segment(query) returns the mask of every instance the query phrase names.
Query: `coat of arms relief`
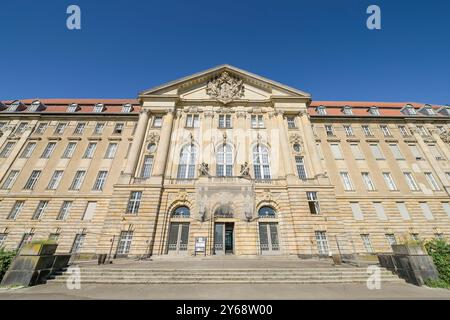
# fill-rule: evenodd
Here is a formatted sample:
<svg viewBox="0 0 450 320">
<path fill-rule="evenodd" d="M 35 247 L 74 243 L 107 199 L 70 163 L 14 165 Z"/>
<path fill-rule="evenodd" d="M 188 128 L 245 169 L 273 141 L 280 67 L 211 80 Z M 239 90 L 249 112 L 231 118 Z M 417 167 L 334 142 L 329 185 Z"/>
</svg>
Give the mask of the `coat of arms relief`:
<svg viewBox="0 0 450 320">
<path fill-rule="evenodd" d="M 235 78 L 225 71 L 219 76 L 211 80 L 207 84 L 206 93 L 212 98 L 224 104 L 226 104 L 236 99 L 243 98 L 245 89 L 243 84 L 243 80 Z"/>
</svg>

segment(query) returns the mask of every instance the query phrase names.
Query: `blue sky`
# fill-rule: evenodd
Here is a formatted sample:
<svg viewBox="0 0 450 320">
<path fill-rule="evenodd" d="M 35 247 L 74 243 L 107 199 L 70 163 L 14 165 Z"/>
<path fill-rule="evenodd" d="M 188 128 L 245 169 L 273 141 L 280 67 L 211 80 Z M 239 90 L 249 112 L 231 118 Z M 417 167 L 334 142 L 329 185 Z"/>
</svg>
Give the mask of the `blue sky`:
<svg viewBox="0 0 450 320">
<path fill-rule="evenodd" d="M 450 0 L 415 1 L 397 0 L 393 1 L 337 0 L 296 1 L 276 0 L 181 1 L 95 0 L 42 0 L 38 1 L 2 0 L 0 4 L 0 37 L 3 45 L 0 54 L 0 100 L 28 98 L 134 98 L 142 90 L 221 64 L 227 63 L 310 93 L 315 100 L 412 101 L 443 104 L 450 104 Z M 72 32 L 66 28 L 66 9 L 71 4 L 79 4 L 82 14 L 82 30 Z M 371 4 L 380 5 L 382 12 L 382 30 L 371 31 L 366 28 L 366 9 Z"/>
</svg>

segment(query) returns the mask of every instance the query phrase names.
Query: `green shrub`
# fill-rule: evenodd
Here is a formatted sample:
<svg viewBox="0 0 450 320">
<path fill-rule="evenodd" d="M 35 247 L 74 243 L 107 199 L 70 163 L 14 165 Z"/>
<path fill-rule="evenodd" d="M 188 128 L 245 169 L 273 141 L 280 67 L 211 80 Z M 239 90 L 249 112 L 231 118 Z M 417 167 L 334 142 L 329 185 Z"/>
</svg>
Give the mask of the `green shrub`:
<svg viewBox="0 0 450 320">
<path fill-rule="evenodd" d="M 440 279 L 435 280 L 431 279 L 429 279 L 425 281 L 425 283 L 428 287 L 437 288 L 443 288 L 450 289 L 450 284 L 446 283 L 444 280 Z"/>
<path fill-rule="evenodd" d="M 450 244 L 444 240 L 440 239 L 433 239 L 425 244 L 428 253 L 432 258 L 435 265 L 440 275 L 440 279 L 445 283 L 447 288 L 450 287 Z"/>
<path fill-rule="evenodd" d="M 14 257 L 16 256 L 17 252 L 15 251 L 7 251 L 2 248 L 0 248 L 0 281 L 2 280 L 4 275 L 8 269 Z"/>
</svg>

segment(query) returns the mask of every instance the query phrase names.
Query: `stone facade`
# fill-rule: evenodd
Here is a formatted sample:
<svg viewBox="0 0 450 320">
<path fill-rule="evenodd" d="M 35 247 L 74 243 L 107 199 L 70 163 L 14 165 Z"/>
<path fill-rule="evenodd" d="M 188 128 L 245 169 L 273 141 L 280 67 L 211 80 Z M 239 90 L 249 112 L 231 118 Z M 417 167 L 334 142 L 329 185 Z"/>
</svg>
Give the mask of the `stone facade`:
<svg viewBox="0 0 450 320">
<path fill-rule="evenodd" d="M 51 100 L 6 102 L 0 106 L 0 208 L 0 245 L 15 248 L 32 239 L 56 238 L 59 244 L 58 251 L 92 255 L 110 252 L 119 256 L 194 255 L 197 237 L 206 237 L 206 249 L 196 254 L 259 255 L 263 254 L 308 256 L 380 252 L 390 252 L 389 241 L 398 241 L 407 236 L 425 239 L 436 236 L 450 237 L 450 188 L 449 107 L 399 103 L 385 103 L 312 101 L 309 94 L 230 66 L 224 65 L 142 92 L 136 100 Z M 72 154 L 67 150 L 70 143 L 75 146 Z M 36 179 L 30 182 L 34 170 Z"/>
</svg>

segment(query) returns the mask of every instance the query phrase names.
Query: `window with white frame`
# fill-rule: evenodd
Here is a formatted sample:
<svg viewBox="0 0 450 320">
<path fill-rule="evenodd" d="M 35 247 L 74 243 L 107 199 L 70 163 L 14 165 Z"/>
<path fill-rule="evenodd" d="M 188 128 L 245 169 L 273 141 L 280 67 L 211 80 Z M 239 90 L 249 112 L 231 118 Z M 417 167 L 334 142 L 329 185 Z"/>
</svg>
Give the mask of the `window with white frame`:
<svg viewBox="0 0 450 320">
<path fill-rule="evenodd" d="M 408 115 L 416 115 L 417 113 L 415 109 L 412 105 L 407 105 L 405 108 L 406 111 Z"/>
<path fill-rule="evenodd" d="M 88 201 L 85 211 L 81 220 L 88 221 L 92 220 L 95 214 L 96 206 L 97 206 L 97 202 Z"/>
<path fill-rule="evenodd" d="M 47 123 L 39 123 L 34 132 L 34 134 L 41 135 L 44 133 L 48 125 Z"/>
<path fill-rule="evenodd" d="M 9 220 L 15 220 L 18 216 L 22 210 L 24 206 L 25 202 L 25 201 L 20 200 L 15 202 L 7 218 Z"/>
<path fill-rule="evenodd" d="M 24 149 L 20 156 L 20 158 L 30 158 L 33 152 L 36 147 L 36 143 L 34 142 L 29 142 Z"/>
<path fill-rule="evenodd" d="M 324 106 L 318 106 L 316 110 L 319 115 L 327 115 L 326 107 Z"/>
<path fill-rule="evenodd" d="M 353 185 L 352 183 L 349 175 L 348 172 L 340 172 L 340 174 L 343 184 L 345 192 L 346 191 L 352 191 L 354 190 Z"/>
<path fill-rule="evenodd" d="M 396 185 L 391 174 L 392 173 L 387 172 L 383 172 L 383 177 L 390 191 L 394 191 L 398 190 Z"/>
<path fill-rule="evenodd" d="M 71 254 L 75 254 L 80 252 L 84 243 L 86 236 L 87 235 L 83 233 L 81 234 L 76 234 L 72 247 L 70 252 Z"/>
<path fill-rule="evenodd" d="M 87 147 L 83 156 L 84 159 L 89 159 L 93 158 L 93 156 L 95 152 L 96 146 L 97 148 L 97 143 L 93 142 L 90 142 Z"/>
<path fill-rule="evenodd" d="M 436 114 L 432 107 L 431 106 L 427 106 L 426 105 L 425 110 L 428 115 L 432 116 L 436 115 Z"/>
<path fill-rule="evenodd" d="M 231 128 L 231 115 L 227 114 L 228 115 L 222 115 L 224 114 L 220 115 L 219 116 L 219 122 L 218 127 L 221 128 Z"/>
<path fill-rule="evenodd" d="M 102 191 L 105 184 L 108 173 L 108 171 L 102 170 L 100 171 L 99 171 L 93 187 L 94 192 L 95 191 Z"/>
<path fill-rule="evenodd" d="M 423 126 L 417 126 L 417 130 L 418 128 L 419 133 L 422 137 L 426 137 L 430 135 L 427 129 Z"/>
<path fill-rule="evenodd" d="M 366 190 L 371 191 L 375 191 L 376 189 L 373 181 L 371 177 L 369 172 L 363 172 L 361 173 L 363 181 L 366 187 Z"/>
<path fill-rule="evenodd" d="M 155 116 L 153 119 L 153 127 L 157 128 L 161 128 L 162 126 L 163 120 L 163 116 Z"/>
<path fill-rule="evenodd" d="M 356 161 L 357 160 L 364 160 L 364 156 L 359 146 L 359 144 L 355 143 L 351 143 L 350 146 L 352 153 Z"/>
<path fill-rule="evenodd" d="M 189 128 L 198 128 L 200 123 L 199 115 L 197 114 L 188 114 L 186 117 L 186 127 Z"/>
<path fill-rule="evenodd" d="M 18 248 L 17 246 L 17 251 L 21 251 L 19 250 L 25 245 L 31 242 L 34 236 L 34 233 L 30 233 L 32 232 L 28 233 L 24 233 L 20 242 L 19 243 Z"/>
<path fill-rule="evenodd" d="M 369 126 L 367 125 L 362 125 L 362 129 L 364 134 L 366 135 L 364 136 L 373 136 L 373 134 Z"/>
<path fill-rule="evenodd" d="M 289 117 L 286 117 L 288 128 L 289 129 L 293 129 L 297 128 L 296 124 L 295 117 L 291 116 L 287 116 Z"/>
<path fill-rule="evenodd" d="M 83 134 L 84 130 L 86 126 L 86 123 L 78 123 L 74 131 L 74 134 L 79 135 Z"/>
<path fill-rule="evenodd" d="M 2 158 L 6 158 L 10 155 L 12 150 L 16 143 L 14 142 L 11 141 L 7 142 L 0 153 L 0 157 Z"/>
<path fill-rule="evenodd" d="M 390 137 L 391 135 L 391 133 L 388 126 L 386 125 L 380 125 L 380 128 L 382 132 L 385 137 Z"/>
<path fill-rule="evenodd" d="M 230 145 L 226 144 L 222 144 L 218 146 L 216 154 L 216 175 L 219 176 L 232 176 L 233 163 L 233 159 L 232 148 Z"/>
<path fill-rule="evenodd" d="M 374 116 L 380 116 L 379 108 L 377 107 L 370 107 L 369 109 L 369 113 Z"/>
<path fill-rule="evenodd" d="M 20 134 L 24 133 L 28 125 L 28 122 L 21 122 L 18 126 L 15 131 L 16 134 Z"/>
<path fill-rule="evenodd" d="M 84 179 L 86 172 L 87 171 L 82 170 L 78 170 L 75 174 L 74 178 L 71 185 L 69 189 L 72 190 L 78 190 L 80 189 Z"/>
<path fill-rule="evenodd" d="M 344 125 L 343 128 L 344 126 L 344 130 L 346 134 L 346 136 L 350 137 L 355 135 L 354 134 L 352 127 L 350 126 L 352 125 Z"/>
<path fill-rule="evenodd" d="M 380 148 L 378 144 L 370 144 L 370 148 L 372 152 L 373 157 L 377 160 L 383 160 L 385 159 Z"/>
<path fill-rule="evenodd" d="M 402 126 L 398 126 L 400 132 L 403 137 L 407 137 L 411 135 L 409 130 L 406 126 L 400 125 Z"/>
<path fill-rule="evenodd" d="M 178 166 L 177 179 L 193 179 L 195 176 L 196 159 L 197 153 L 197 149 L 194 144 L 190 144 L 183 147 L 180 153 L 180 161 Z"/>
<path fill-rule="evenodd" d="M 424 172 L 425 176 L 430 186 L 433 191 L 440 191 L 441 189 L 434 176 L 432 173 L 433 172 Z"/>
<path fill-rule="evenodd" d="M 390 246 L 395 245 L 397 244 L 397 240 L 396 239 L 395 234 L 385 234 L 386 239 L 388 243 Z"/>
<path fill-rule="evenodd" d="M 64 133 L 66 126 L 67 128 L 67 123 L 58 123 L 55 129 L 54 134 L 56 135 L 60 135 Z"/>
<path fill-rule="evenodd" d="M 422 160 L 423 158 L 422 154 L 416 144 L 408 144 L 410 150 L 413 156 L 416 160 Z"/>
<path fill-rule="evenodd" d="M 326 231 L 315 231 L 315 235 L 318 252 L 321 255 L 328 255 L 329 253 L 328 241 L 327 240 Z"/>
<path fill-rule="evenodd" d="M 306 192 L 308 203 L 311 215 L 312 214 L 320 214 L 320 208 L 317 192 L 308 192 L 310 191 Z"/>
<path fill-rule="evenodd" d="M 404 172 L 405 179 L 411 191 L 420 191 L 420 189 L 414 178 L 413 174 L 410 172 Z"/>
<path fill-rule="evenodd" d="M 31 174 L 24 187 L 24 190 L 33 190 L 41 174 L 41 171 L 39 170 L 33 170 Z"/>
<path fill-rule="evenodd" d="M 116 123 L 114 128 L 113 130 L 113 134 L 118 135 L 122 134 L 124 129 L 124 123 Z"/>
<path fill-rule="evenodd" d="M 45 212 L 48 206 L 49 201 L 39 201 L 38 205 L 32 217 L 32 220 L 37 220 L 41 219 Z"/>
<path fill-rule="evenodd" d="M 137 214 L 139 210 L 141 200 L 142 196 L 142 191 L 133 191 L 130 193 L 130 197 L 128 201 L 126 213 L 129 214 Z"/>
<path fill-rule="evenodd" d="M 19 170 L 11 170 L 4 181 L 2 187 L 2 189 L 8 190 L 12 188 L 13 185 L 19 174 Z"/>
<path fill-rule="evenodd" d="M 304 161 L 304 158 L 300 156 L 296 156 L 295 158 L 297 171 L 298 177 L 302 180 L 306 180 L 307 178 L 307 173 Z"/>
<path fill-rule="evenodd" d="M 133 231 L 122 231 L 120 235 L 119 241 L 118 243 L 117 254 L 121 255 L 128 254 L 130 250 L 133 236 Z"/>
<path fill-rule="evenodd" d="M 146 179 L 150 178 L 151 177 L 154 159 L 153 156 L 147 155 L 145 155 L 144 158 L 142 167 L 141 172 L 141 178 Z"/>
<path fill-rule="evenodd" d="M 75 142 L 69 142 L 64 151 L 62 157 L 63 158 L 67 159 L 72 157 L 74 153 L 77 143 Z"/>
<path fill-rule="evenodd" d="M 329 145 L 331 146 L 330 147 L 335 160 L 341 160 L 343 159 L 343 155 L 339 144 L 333 143 Z"/>
<path fill-rule="evenodd" d="M 328 136 L 334 136 L 334 131 L 332 125 L 325 125 L 325 129 L 327 137 Z"/>
<path fill-rule="evenodd" d="M 93 112 L 96 113 L 100 113 L 104 111 L 104 104 L 98 103 L 100 104 L 96 104 L 93 109 Z"/>
<path fill-rule="evenodd" d="M 342 110 L 342 112 L 346 115 L 353 115 L 352 108 L 349 106 L 345 106 Z"/>
<path fill-rule="evenodd" d="M 255 179 L 271 179 L 270 166 L 269 155 L 269 151 L 267 147 L 263 145 L 259 144 L 257 144 L 253 149 L 253 165 L 254 169 Z"/>
<path fill-rule="evenodd" d="M 78 109 L 78 104 L 70 104 L 67 109 L 68 112 L 76 112 Z"/>
<path fill-rule="evenodd" d="M 105 123 L 97 123 L 95 127 L 94 128 L 94 134 L 97 135 L 101 135 L 103 132 L 105 125 Z"/>
<path fill-rule="evenodd" d="M 52 190 L 56 190 L 61 180 L 63 175 L 63 171 L 61 170 L 55 170 L 51 178 L 47 187 L 47 189 Z"/>
<path fill-rule="evenodd" d="M 130 113 L 133 109 L 132 105 L 130 104 L 126 104 L 122 106 L 122 108 L 121 112 L 124 113 Z"/>
<path fill-rule="evenodd" d="M 361 238 L 365 249 L 367 253 L 372 253 L 374 252 L 370 239 L 369 234 L 361 234 Z"/>
<path fill-rule="evenodd" d="M 263 115 L 252 115 L 251 118 L 251 124 L 252 128 L 256 129 L 259 128 L 264 128 L 264 124 Z"/>
<path fill-rule="evenodd" d="M 46 159 L 50 158 L 56 146 L 56 143 L 54 142 L 49 142 L 43 152 L 41 156 L 41 158 Z"/>
<path fill-rule="evenodd" d="M 401 152 L 397 144 L 389 144 L 389 147 L 393 155 L 396 160 L 404 160 L 404 157 Z"/>
<path fill-rule="evenodd" d="M 70 210 L 73 204 L 73 202 L 71 201 L 63 201 L 63 202 L 58 213 L 57 220 L 66 220 L 68 217 L 70 213 Z"/>
<path fill-rule="evenodd" d="M 118 144 L 116 143 L 109 143 L 107 149 L 105 153 L 105 158 L 108 159 L 113 159 L 115 156 L 117 150 Z"/>
</svg>

